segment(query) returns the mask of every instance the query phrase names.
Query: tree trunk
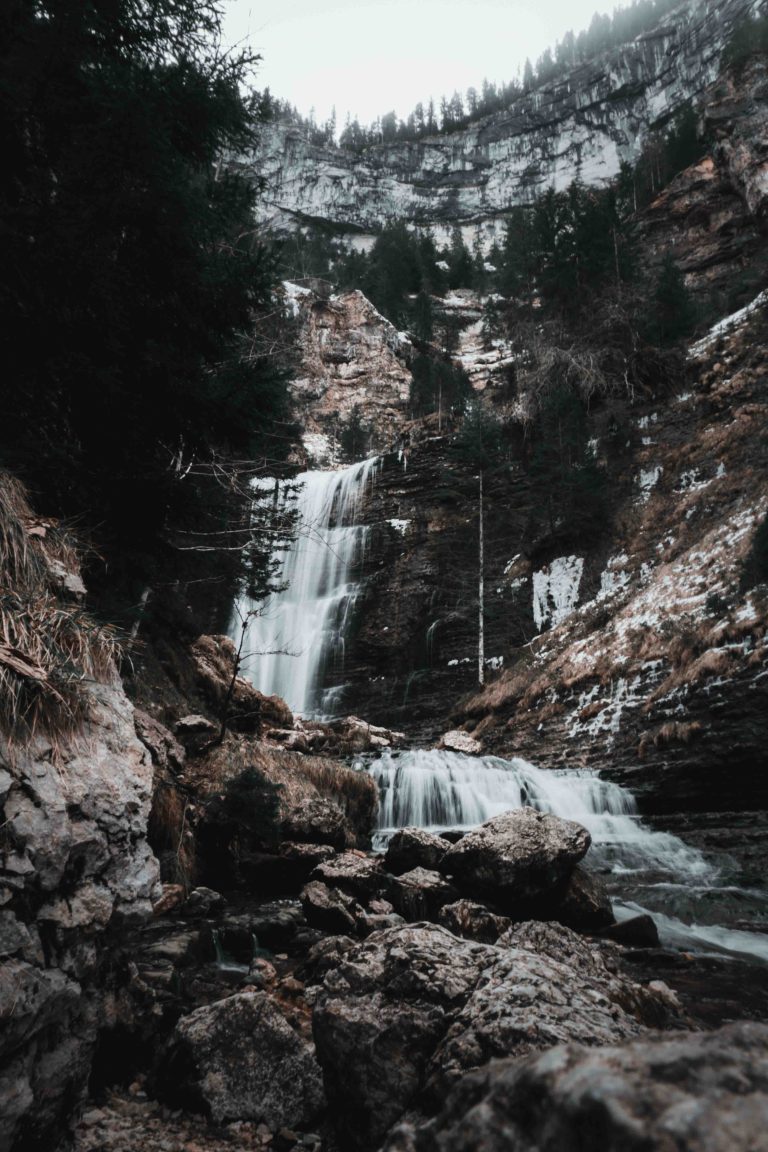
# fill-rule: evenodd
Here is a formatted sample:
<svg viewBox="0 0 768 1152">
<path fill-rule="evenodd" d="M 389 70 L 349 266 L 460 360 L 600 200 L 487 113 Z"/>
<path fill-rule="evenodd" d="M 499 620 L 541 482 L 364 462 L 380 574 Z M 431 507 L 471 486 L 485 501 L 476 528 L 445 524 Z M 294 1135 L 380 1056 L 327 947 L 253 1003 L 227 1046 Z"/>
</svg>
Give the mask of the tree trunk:
<svg viewBox="0 0 768 1152">
<path fill-rule="evenodd" d="M 485 662 L 484 653 L 484 533 L 483 506 L 483 474 L 481 470 L 479 478 L 479 573 L 478 596 L 478 681 L 480 685 L 484 685 L 484 666 Z"/>
</svg>

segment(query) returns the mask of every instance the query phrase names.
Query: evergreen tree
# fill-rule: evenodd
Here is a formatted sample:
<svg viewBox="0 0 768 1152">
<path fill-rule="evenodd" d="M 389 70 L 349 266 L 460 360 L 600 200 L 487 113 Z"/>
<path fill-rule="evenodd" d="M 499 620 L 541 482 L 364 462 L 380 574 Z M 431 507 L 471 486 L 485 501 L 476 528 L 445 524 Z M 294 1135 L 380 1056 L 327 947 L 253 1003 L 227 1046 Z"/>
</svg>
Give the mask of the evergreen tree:
<svg viewBox="0 0 768 1152">
<path fill-rule="evenodd" d="M 180 528 L 205 529 L 222 510 L 220 485 L 206 482 L 208 463 L 228 453 L 246 454 L 274 443 L 275 419 L 286 419 L 285 387 L 266 356 L 243 354 L 256 314 L 271 308 L 272 258 L 251 239 L 255 185 L 227 172 L 221 156 L 252 147 L 258 102 L 247 103 L 241 94 L 254 59 L 219 53 L 219 10 L 206 0 L 8 0 L 0 14 L 0 62 L 3 78 L 0 125 L 5 154 L 0 186 L 0 296 L 3 363 L 16 365 L 4 385 L 0 414 L 1 460 L 29 481 L 45 511 L 82 517 L 118 572 L 120 555 L 146 571 L 156 565 Z"/>
<path fill-rule="evenodd" d="M 671 255 L 666 254 L 660 270 L 652 300 L 652 309 L 649 321 L 650 334 L 660 346 L 669 346 L 683 339 L 691 334 L 695 321 L 695 311 L 690 294 L 685 285 L 684 277 Z"/>
</svg>

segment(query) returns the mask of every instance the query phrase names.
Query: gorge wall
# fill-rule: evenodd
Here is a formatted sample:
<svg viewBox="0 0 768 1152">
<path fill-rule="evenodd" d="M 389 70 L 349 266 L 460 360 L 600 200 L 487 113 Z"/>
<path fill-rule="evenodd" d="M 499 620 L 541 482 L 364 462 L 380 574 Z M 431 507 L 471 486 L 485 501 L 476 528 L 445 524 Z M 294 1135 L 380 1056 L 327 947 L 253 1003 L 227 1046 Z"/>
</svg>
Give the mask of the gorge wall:
<svg viewBox="0 0 768 1152">
<path fill-rule="evenodd" d="M 480 120 L 463 131 L 405 142 L 373 146 L 359 156 L 338 148 L 312 146 L 301 129 L 281 123 L 266 127 L 255 155 L 238 158 L 238 168 L 253 171 L 266 181 L 260 220 L 279 230 L 295 228 L 303 222 L 323 221 L 343 231 L 376 231 L 384 221 L 399 219 L 438 225 L 487 221 L 520 203 L 527 203 L 548 186 L 565 187 L 578 173 L 585 182 L 598 182 L 615 176 L 622 160 L 635 161 L 647 132 L 664 125 L 675 112 L 699 96 L 718 74 L 722 53 L 734 23 L 755 6 L 752 0 L 706 0 L 679 5 L 657 28 L 568 71 L 563 76 L 520 97 L 509 109 Z"/>
</svg>

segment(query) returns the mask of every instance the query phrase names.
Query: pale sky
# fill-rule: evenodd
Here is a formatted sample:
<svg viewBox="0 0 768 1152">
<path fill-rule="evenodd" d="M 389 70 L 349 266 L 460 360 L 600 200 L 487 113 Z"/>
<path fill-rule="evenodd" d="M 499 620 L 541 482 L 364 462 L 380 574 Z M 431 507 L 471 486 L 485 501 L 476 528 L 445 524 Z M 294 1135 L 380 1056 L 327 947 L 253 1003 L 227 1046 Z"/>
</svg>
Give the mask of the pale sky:
<svg viewBox="0 0 768 1152">
<path fill-rule="evenodd" d="M 474 86 L 479 89 L 484 78 L 500 82 L 512 79 L 528 55 L 532 61 L 570 29 L 577 33 L 588 26 L 595 10 L 611 12 L 618 3 L 589 0 L 387 0 L 272 0 L 271 4 L 250 0 L 224 0 L 225 35 L 228 42 L 248 44 L 263 56 L 256 87 L 269 87 L 274 95 L 289 100 L 305 116 L 314 105 L 318 121 L 326 119 L 335 104 L 340 127 L 348 110 L 365 123 L 392 109 L 404 119 L 418 101 L 434 96 L 439 107 L 439 97 Z"/>
</svg>

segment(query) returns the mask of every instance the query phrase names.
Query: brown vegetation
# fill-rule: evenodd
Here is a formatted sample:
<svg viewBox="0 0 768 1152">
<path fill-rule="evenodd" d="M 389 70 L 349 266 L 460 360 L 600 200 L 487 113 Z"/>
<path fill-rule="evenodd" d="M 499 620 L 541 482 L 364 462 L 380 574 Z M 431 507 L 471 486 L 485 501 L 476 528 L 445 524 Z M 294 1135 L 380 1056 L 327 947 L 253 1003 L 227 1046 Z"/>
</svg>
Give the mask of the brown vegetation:
<svg viewBox="0 0 768 1152">
<path fill-rule="evenodd" d="M 74 735 L 88 713 L 87 683 L 107 680 L 113 672 L 118 647 L 114 632 L 97 624 L 75 601 L 83 586 L 79 582 L 77 552 L 69 535 L 55 522 L 35 519 L 23 486 L 11 475 L 0 471 L 0 728 L 12 742 L 24 742 L 37 732 L 58 738 Z"/>
</svg>

